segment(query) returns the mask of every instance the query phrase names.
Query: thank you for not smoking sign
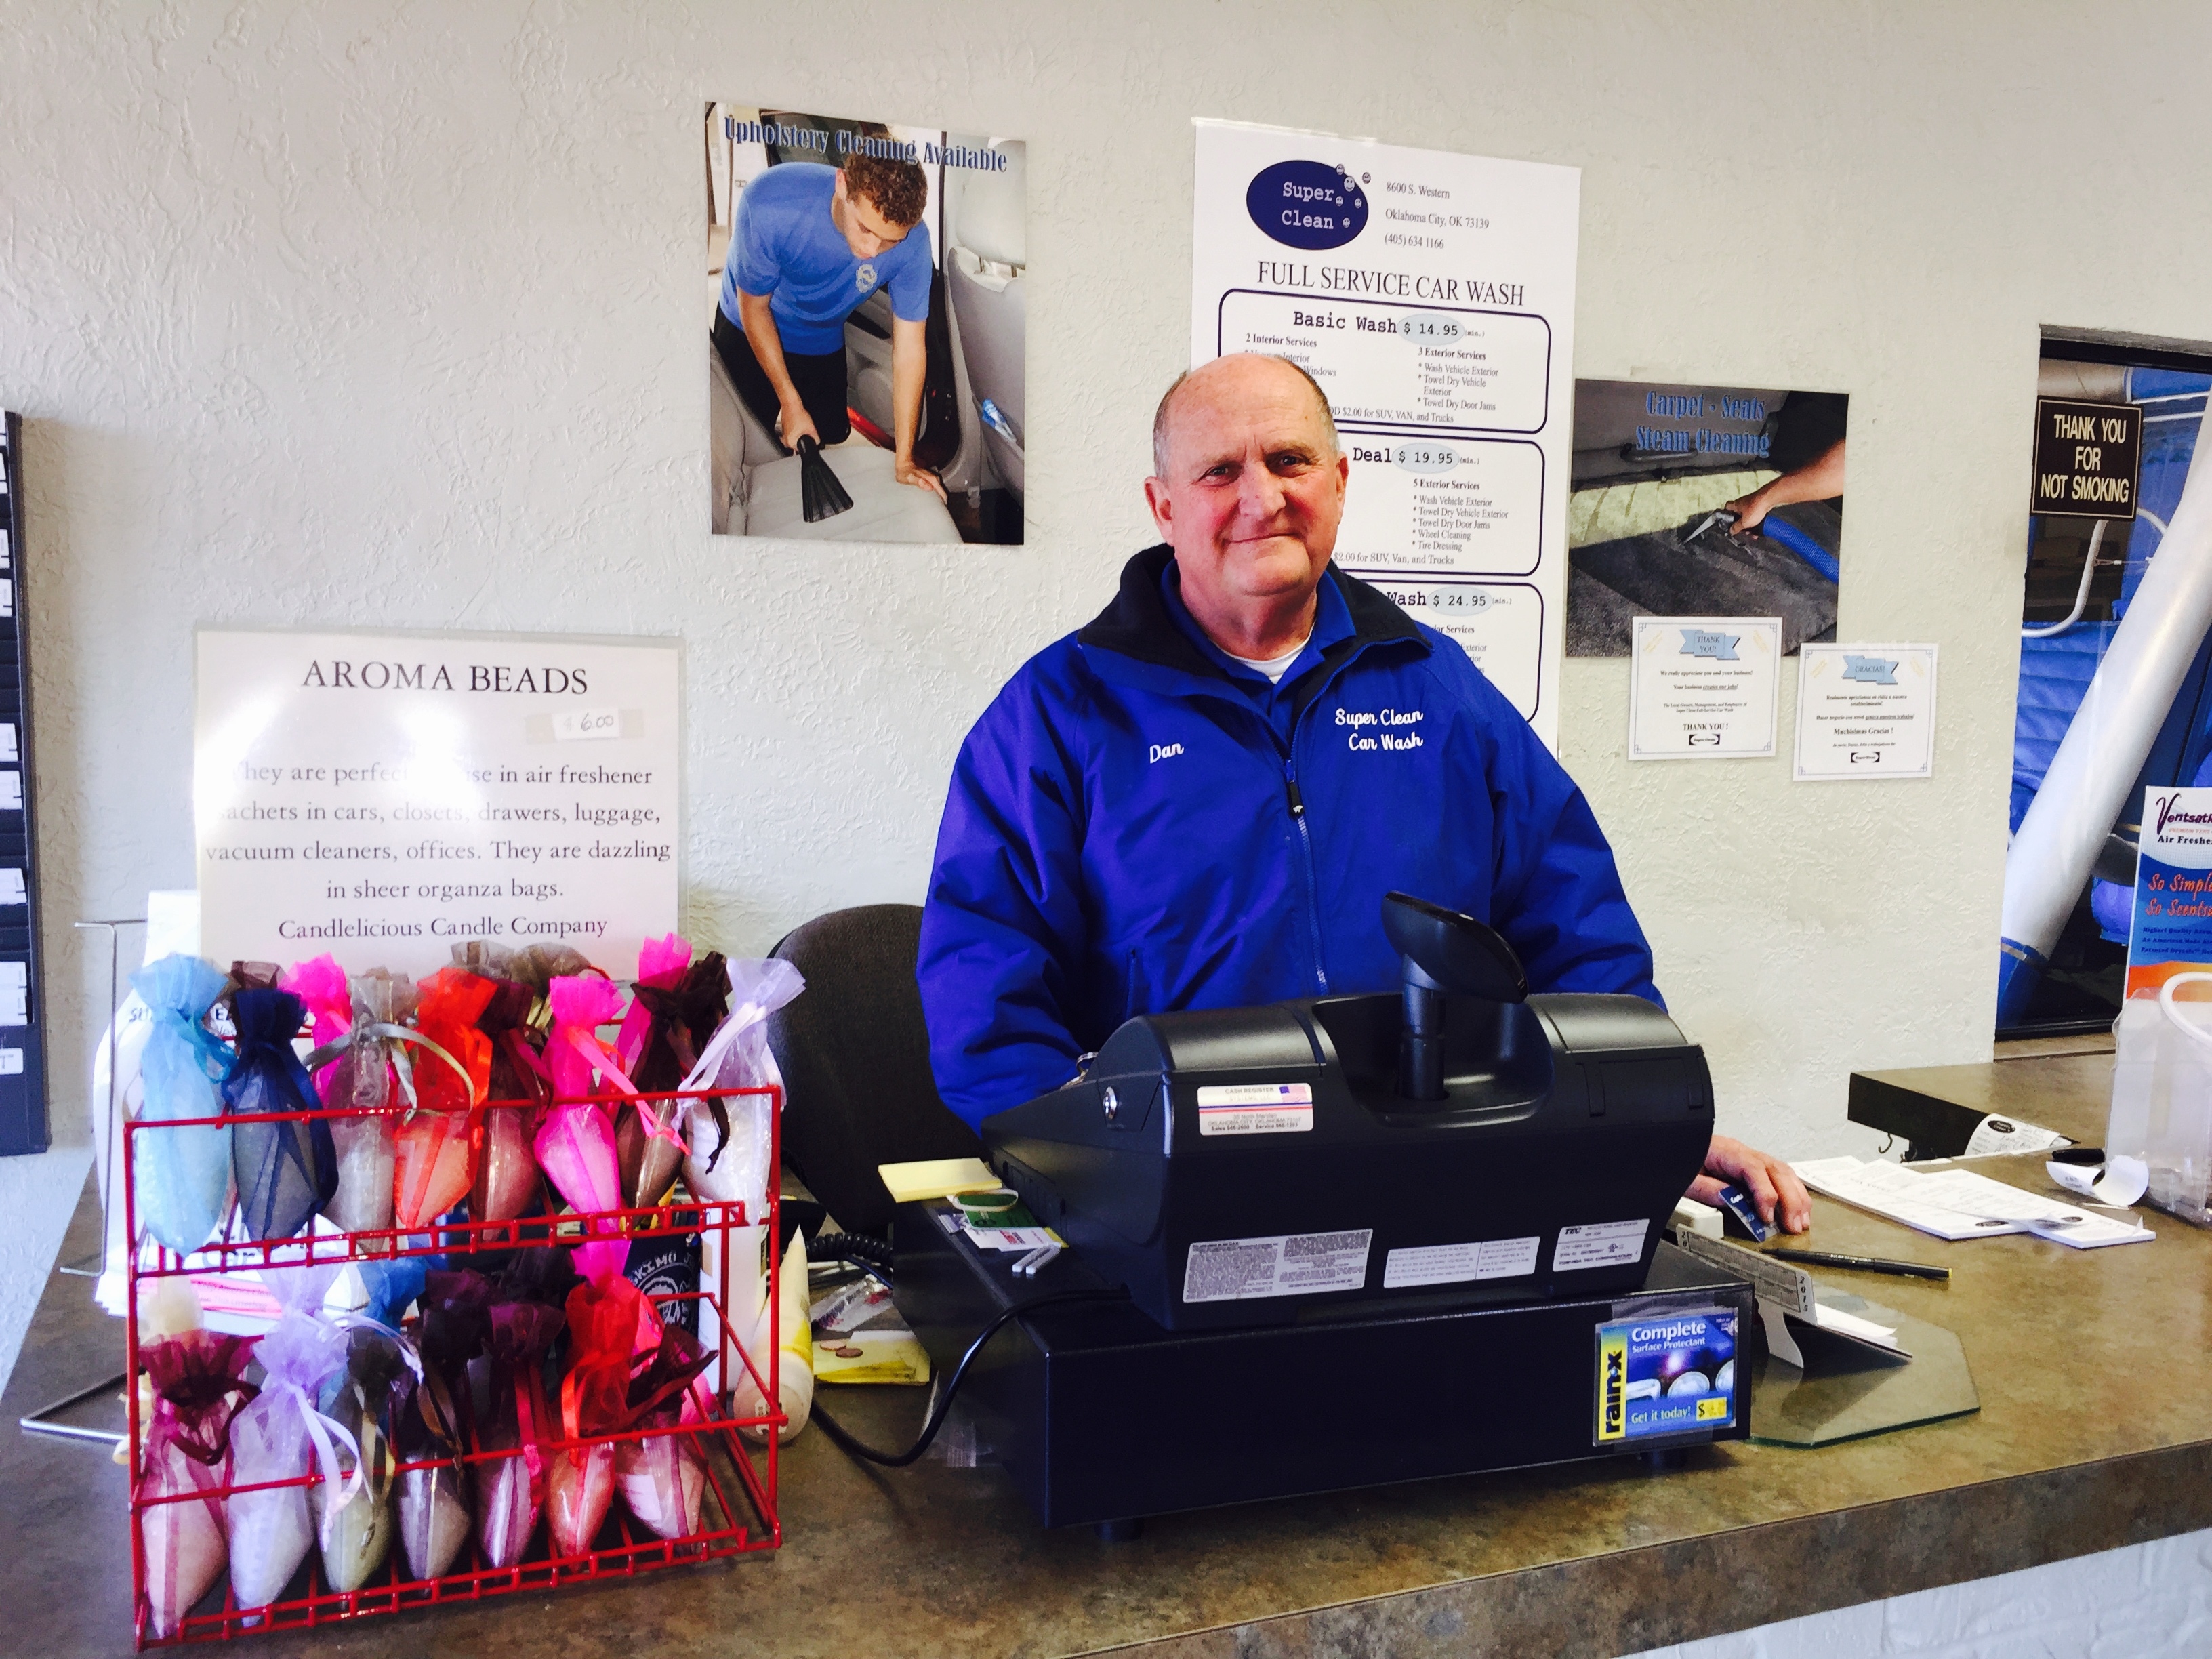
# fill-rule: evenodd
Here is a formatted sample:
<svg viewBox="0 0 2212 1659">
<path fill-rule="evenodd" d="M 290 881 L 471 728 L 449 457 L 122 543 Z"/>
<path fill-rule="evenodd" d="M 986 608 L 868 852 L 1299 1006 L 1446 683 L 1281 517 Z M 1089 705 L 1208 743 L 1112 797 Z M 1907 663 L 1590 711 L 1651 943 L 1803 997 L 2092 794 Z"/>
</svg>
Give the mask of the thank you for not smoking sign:
<svg viewBox="0 0 2212 1659">
<path fill-rule="evenodd" d="M 2035 468 L 2030 511 L 2039 514 L 2130 520 L 2135 518 L 2141 453 L 2142 410 L 2131 405 L 2042 398 L 2038 400 Z"/>
</svg>

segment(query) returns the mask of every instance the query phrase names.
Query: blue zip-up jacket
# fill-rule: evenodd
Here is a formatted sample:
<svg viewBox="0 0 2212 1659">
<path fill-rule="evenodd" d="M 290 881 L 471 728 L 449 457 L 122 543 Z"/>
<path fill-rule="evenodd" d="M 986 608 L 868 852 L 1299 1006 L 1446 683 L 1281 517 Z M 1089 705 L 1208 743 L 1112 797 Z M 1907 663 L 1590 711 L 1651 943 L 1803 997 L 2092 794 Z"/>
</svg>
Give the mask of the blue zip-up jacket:
<svg viewBox="0 0 2212 1659">
<path fill-rule="evenodd" d="M 1325 575 L 1313 639 L 1276 688 L 1213 648 L 1181 610 L 1169 546 L 1160 544 L 1128 562 L 1116 600 L 1088 625 L 1030 659 L 969 732 L 953 773 L 922 922 L 918 971 L 939 1093 L 971 1126 L 1062 1083 L 1130 1015 L 1396 988 L 1400 969 L 1378 919 L 1383 894 L 1400 890 L 1486 920 L 1513 944 L 1535 990 L 1632 993 L 1659 1002 L 1650 948 L 1625 896 L 1610 850 L 1580 789 L 1457 644 L 1332 565 Z"/>
</svg>

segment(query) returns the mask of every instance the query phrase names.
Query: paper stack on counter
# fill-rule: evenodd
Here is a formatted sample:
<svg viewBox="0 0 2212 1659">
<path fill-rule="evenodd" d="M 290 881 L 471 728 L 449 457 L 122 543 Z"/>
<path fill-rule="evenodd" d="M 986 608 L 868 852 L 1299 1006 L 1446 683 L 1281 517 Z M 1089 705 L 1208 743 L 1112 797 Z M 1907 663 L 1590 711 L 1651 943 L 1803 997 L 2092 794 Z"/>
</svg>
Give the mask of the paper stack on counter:
<svg viewBox="0 0 2212 1659">
<path fill-rule="evenodd" d="M 947 1198 L 961 1194 L 994 1191 L 1002 1184 L 979 1158 L 967 1158 L 880 1164 L 877 1171 L 896 1204 Z"/>
<path fill-rule="evenodd" d="M 2085 1209 L 2033 1194 L 1962 1169 L 1922 1171 L 1885 1162 L 1844 1157 L 1794 1164 L 1792 1167 L 1807 1186 L 1826 1195 L 1940 1238 L 1950 1241 L 2027 1232 L 2078 1249 L 2147 1242 L 2156 1236 L 2132 1218 L 2124 1221 L 2091 1214 Z"/>
</svg>

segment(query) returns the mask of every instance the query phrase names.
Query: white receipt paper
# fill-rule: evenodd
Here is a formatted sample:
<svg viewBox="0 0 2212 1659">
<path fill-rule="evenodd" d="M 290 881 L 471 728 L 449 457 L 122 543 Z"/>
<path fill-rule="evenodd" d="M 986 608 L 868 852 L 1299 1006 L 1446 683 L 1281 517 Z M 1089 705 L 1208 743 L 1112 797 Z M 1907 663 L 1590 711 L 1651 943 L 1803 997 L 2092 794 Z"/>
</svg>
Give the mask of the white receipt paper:
<svg viewBox="0 0 2212 1659">
<path fill-rule="evenodd" d="M 1961 1156 L 1970 1158 L 2036 1152 L 2073 1145 L 2070 1139 L 2058 1133 L 2015 1119 L 1988 1114 L 1978 1123 Z"/>
<path fill-rule="evenodd" d="M 2155 1236 L 2142 1226 L 2090 1215 L 2086 1212 L 1960 1169 L 1921 1171 L 1891 1164 L 1843 1157 L 1792 1164 L 1801 1179 L 1816 1191 L 1938 1237 L 1953 1240 L 2029 1232 L 2080 1249 L 2148 1241 Z"/>
<path fill-rule="evenodd" d="M 1360 1289 L 1364 1285 L 1372 1229 L 1327 1233 L 1194 1243 L 1189 1247 L 1182 1297 L 1186 1304 Z"/>
<path fill-rule="evenodd" d="M 1387 1253 L 1383 1285 L 1386 1289 L 1525 1276 L 1534 1273 L 1541 1239 L 1533 1237 L 1393 1249 Z"/>
<path fill-rule="evenodd" d="M 2142 1159 L 2118 1155 L 2095 1169 L 2048 1161 L 2045 1169 L 2054 1183 L 2077 1193 L 2101 1206 L 2124 1207 L 2138 1203 L 2148 1188 L 2148 1164 Z"/>
<path fill-rule="evenodd" d="M 1553 1272 L 1575 1271 L 1639 1261 L 1649 1226 L 1648 1220 L 1638 1219 L 1562 1227 L 1551 1264 Z"/>
</svg>

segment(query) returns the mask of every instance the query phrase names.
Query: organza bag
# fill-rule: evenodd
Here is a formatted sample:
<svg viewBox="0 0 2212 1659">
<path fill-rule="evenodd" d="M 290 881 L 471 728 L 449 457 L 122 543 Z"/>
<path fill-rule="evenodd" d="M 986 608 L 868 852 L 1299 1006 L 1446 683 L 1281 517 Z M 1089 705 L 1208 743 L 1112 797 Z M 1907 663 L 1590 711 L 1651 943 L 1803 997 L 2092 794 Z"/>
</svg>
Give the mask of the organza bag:
<svg viewBox="0 0 2212 1659">
<path fill-rule="evenodd" d="M 472 1517 L 463 1457 L 471 1438 L 468 1366 L 483 1352 L 489 1335 L 489 1283 L 475 1272 L 432 1273 L 422 1294 L 421 1375 L 401 1379 L 392 1437 L 403 1466 L 398 1477 L 399 1529 L 409 1571 L 417 1579 L 438 1578 L 448 1572 L 471 1531 Z"/>
<path fill-rule="evenodd" d="M 673 1179 L 680 1145 L 672 1127 L 681 1110 L 678 1101 L 634 1100 L 617 1109 L 613 1115 L 624 1205 L 634 1207 L 655 1202 Z M 622 1072 L 634 1076 L 657 1021 L 641 994 L 664 994 L 675 989 L 691 960 L 692 946 L 672 932 L 660 939 L 647 939 L 641 949 L 634 992 L 640 993 L 629 1007 L 612 1048 Z"/>
<path fill-rule="evenodd" d="M 331 1108 L 347 1108 L 365 1115 L 330 1121 L 339 1166 L 338 1190 L 324 1212 L 338 1227 L 349 1231 L 380 1231 L 392 1227 L 396 1157 L 394 1123 L 403 1097 L 395 1062 L 396 1036 L 414 1011 L 415 990 L 410 979 L 379 969 L 355 977 L 349 982 L 352 1018 L 340 1055 L 315 1079 L 324 1101 Z"/>
<path fill-rule="evenodd" d="M 684 1091 L 781 1085 L 781 1073 L 766 1041 L 765 1020 L 805 990 L 805 980 L 792 964 L 776 959 L 736 959 L 726 963 L 732 1010 L 718 1028 L 681 1085 Z M 746 1203 L 749 1217 L 764 1217 L 767 1174 L 772 1150 L 772 1109 L 769 1096 L 690 1102 L 687 1127 L 691 1152 L 684 1165 L 687 1185 L 695 1198 Z"/>
<path fill-rule="evenodd" d="M 647 976 L 643 954 L 634 1001 L 617 1044 L 617 1052 L 643 1098 L 617 1116 L 617 1146 L 627 1203 L 639 1206 L 659 1202 L 674 1182 L 685 1146 L 676 1133 L 688 1103 L 678 1097 L 653 1098 L 657 1093 L 678 1090 L 728 1010 L 725 958 L 717 951 L 678 969 L 665 966 L 659 975 Z M 688 960 L 690 948 L 672 934 L 663 946 L 683 945 L 682 956 Z M 660 1127 L 648 1128 L 648 1116 Z M 664 950 L 664 964 L 673 952 Z"/>
<path fill-rule="evenodd" d="M 217 1582 L 228 1558 L 225 1502 L 217 1493 L 230 1483 L 229 1431 L 234 1414 L 258 1392 L 242 1377 L 256 1340 L 193 1329 L 144 1347 L 141 1356 L 154 1401 L 135 1491 L 142 1507 L 138 1523 L 144 1559 L 147 1610 L 153 1635 L 165 1639 L 176 1634 L 185 1615 Z"/>
<path fill-rule="evenodd" d="M 229 1054 L 202 1022 L 227 981 L 210 964 L 188 956 L 171 954 L 131 975 L 132 987 L 151 1011 L 151 1028 L 143 1052 L 141 1122 L 215 1117 L 224 1110 L 216 1086 L 229 1068 Z M 233 1132 L 228 1125 L 210 1125 L 137 1134 L 133 1149 L 137 1212 L 144 1231 L 173 1251 L 187 1255 L 222 1226 L 231 1198 Z"/>
<path fill-rule="evenodd" d="M 505 976 L 530 986 L 539 999 L 549 998 L 552 979 L 562 976 L 605 976 L 580 951 L 563 945 L 541 943 L 514 951 L 506 957 L 502 971 Z"/>
<path fill-rule="evenodd" d="M 545 1057 L 556 1103 L 548 1111 L 534 1143 L 538 1162 L 557 1192 L 579 1212 L 622 1208 L 619 1166 L 611 1121 L 601 1103 L 577 1098 L 592 1093 L 594 1070 L 625 1083 L 617 1061 L 596 1035 L 598 1027 L 613 1022 L 620 1010 L 620 989 L 604 977 L 562 975 L 553 979 L 547 993 L 554 1023 Z"/>
<path fill-rule="evenodd" d="M 473 1389 L 487 1407 L 477 1416 L 479 1451 L 511 1454 L 474 1464 L 478 1542 L 490 1567 L 505 1569 L 519 1564 L 527 1549 L 543 1508 L 547 1458 L 544 1442 L 557 1437 L 557 1424 L 544 1395 L 544 1371 L 548 1351 L 565 1322 L 562 1310 L 531 1301 L 495 1302 L 489 1310 L 490 1334 L 487 1354 L 470 1363 Z"/>
<path fill-rule="evenodd" d="M 416 1102 L 398 1130 L 395 1222 L 403 1231 L 422 1229 L 459 1203 L 471 1189 L 476 1176 L 474 1108 L 484 1100 L 491 1055 L 491 1041 L 477 1029 L 477 1021 L 494 993 L 492 982 L 450 966 L 423 980 L 417 988 L 416 1040 L 427 1052 L 415 1066 Z"/>
<path fill-rule="evenodd" d="M 532 1146 L 550 1091 L 545 1066 L 529 1040 L 530 1016 L 538 998 L 528 986 L 514 980 L 495 980 L 493 992 L 477 1024 L 492 1045 L 487 1087 L 491 1105 L 483 1113 L 484 1136 L 470 1202 L 471 1216 L 478 1221 L 505 1221 L 526 1214 L 538 1201 L 542 1181 Z M 528 1103 L 525 1105 L 500 1105 L 501 1101 Z"/>
<path fill-rule="evenodd" d="M 681 1430 L 680 1425 L 698 1416 L 690 1386 L 710 1362 L 711 1355 L 688 1330 L 673 1324 L 663 1326 L 657 1347 L 630 1382 L 626 1398 L 627 1428 L 669 1431 L 616 1443 L 615 1481 L 625 1504 L 640 1524 L 662 1540 L 687 1537 L 699 1531 L 706 1466 L 694 1432 Z"/>
<path fill-rule="evenodd" d="M 647 938 L 641 945 L 636 977 L 632 985 L 633 993 L 645 985 L 665 990 L 679 985 L 693 957 L 693 946 L 681 936 L 672 933 L 658 939 Z M 647 1046 L 654 1021 L 653 1012 L 642 1002 L 634 1002 L 624 1015 L 613 1047 L 622 1066 L 635 1074 Z"/>
<path fill-rule="evenodd" d="M 422 1365 L 413 1344 L 398 1328 L 403 1311 L 423 1288 L 427 1271 L 422 1258 L 402 1258 L 391 1262 L 363 1262 L 358 1268 L 369 1296 L 367 1307 L 337 1322 L 347 1333 L 346 1365 L 325 1382 L 319 1407 L 329 1418 L 354 1435 L 362 1478 L 350 1502 L 340 1505 L 327 1482 L 311 1488 L 314 1512 L 319 1525 L 324 1576 L 331 1589 L 343 1593 L 359 1589 L 389 1557 L 394 1528 L 392 1494 L 396 1459 L 392 1438 L 393 1407 L 405 1380 Z"/>
<path fill-rule="evenodd" d="M 570 1291 L 564 1304 L 568 1336 L 567 1369 L 561 1387 L 561 1438 L 570 1441 L 617 1432 L 627 1425 L 627 1395 L 633 1356 L 641 1346 L 650 1352 L 659 1342 L 660 1321 L 649 1301 L 623 1274 L 629 1246 L 611 1241 L 578 1246 L 574 1257 L 584 1280 Z M 589 1550 L 606 1516 L 613 1492 L 617 1447 L 605 1442 L 550 1453 L 546 1474 L 546 1513 L 555 1556 L 574 1556 Z"/>
<path fill-rule="evenodd" d="M 238 1123 L 232 1130 L 232 1147 L 240 1220 L 248 1237 L 257 1240 L 294 1237 L 337 1193 L 337 1156 L 328 1122 L 319 1120 Z M 292 1045 L 305 1014 L 300 998 L 283 990 L 248 988 L 234 992 L 230 1001 L 236 1035 L 236 1054 L 222 1091 L 225 1111 L 244 1116 L 319 1111 L 318 1096 Z"/>
<path fill-rule="evenodd" d="M 259 1486 L 261 1490 L 234 1492 L 228 1512 L 233 1596 L 242 1607 L 262 1607 L 279 1599 L 314 1541 L 313 1506 L 305 1479 L 317 1473 L 337 1496 L 339 1509 L 352 1500 L 361 1479 L 359 1447 L 349 1430 L 324 1415 L 316 1404 L 325 1381 L 347 1364 L 347 1334 L 319 1315 L 323 1297 L 338 1269 L 333 1265 L 263 1269 L 264 1279 L 273 1282 L 284 1310 L 254 1355 L 264 1372 L 260 1393 L 231 1423 L 232 1478 L 234 1487 Z"/>
<path fill-rule="evenodd" d="M 310 1056 L 311 1066 L 326 1053 L 335 1057 L 341 1053 L 353 1022 L 352 995 L 347 975 L 333 957 L 327 955 L 295 963 L 281 976 L 278 987 L 301 998 L 309 1020 L 314 1054 Z M 330 1100 L 329 1079 L 336 1059 L 313 1074 L 319 1099 Z"/>
</svg>

